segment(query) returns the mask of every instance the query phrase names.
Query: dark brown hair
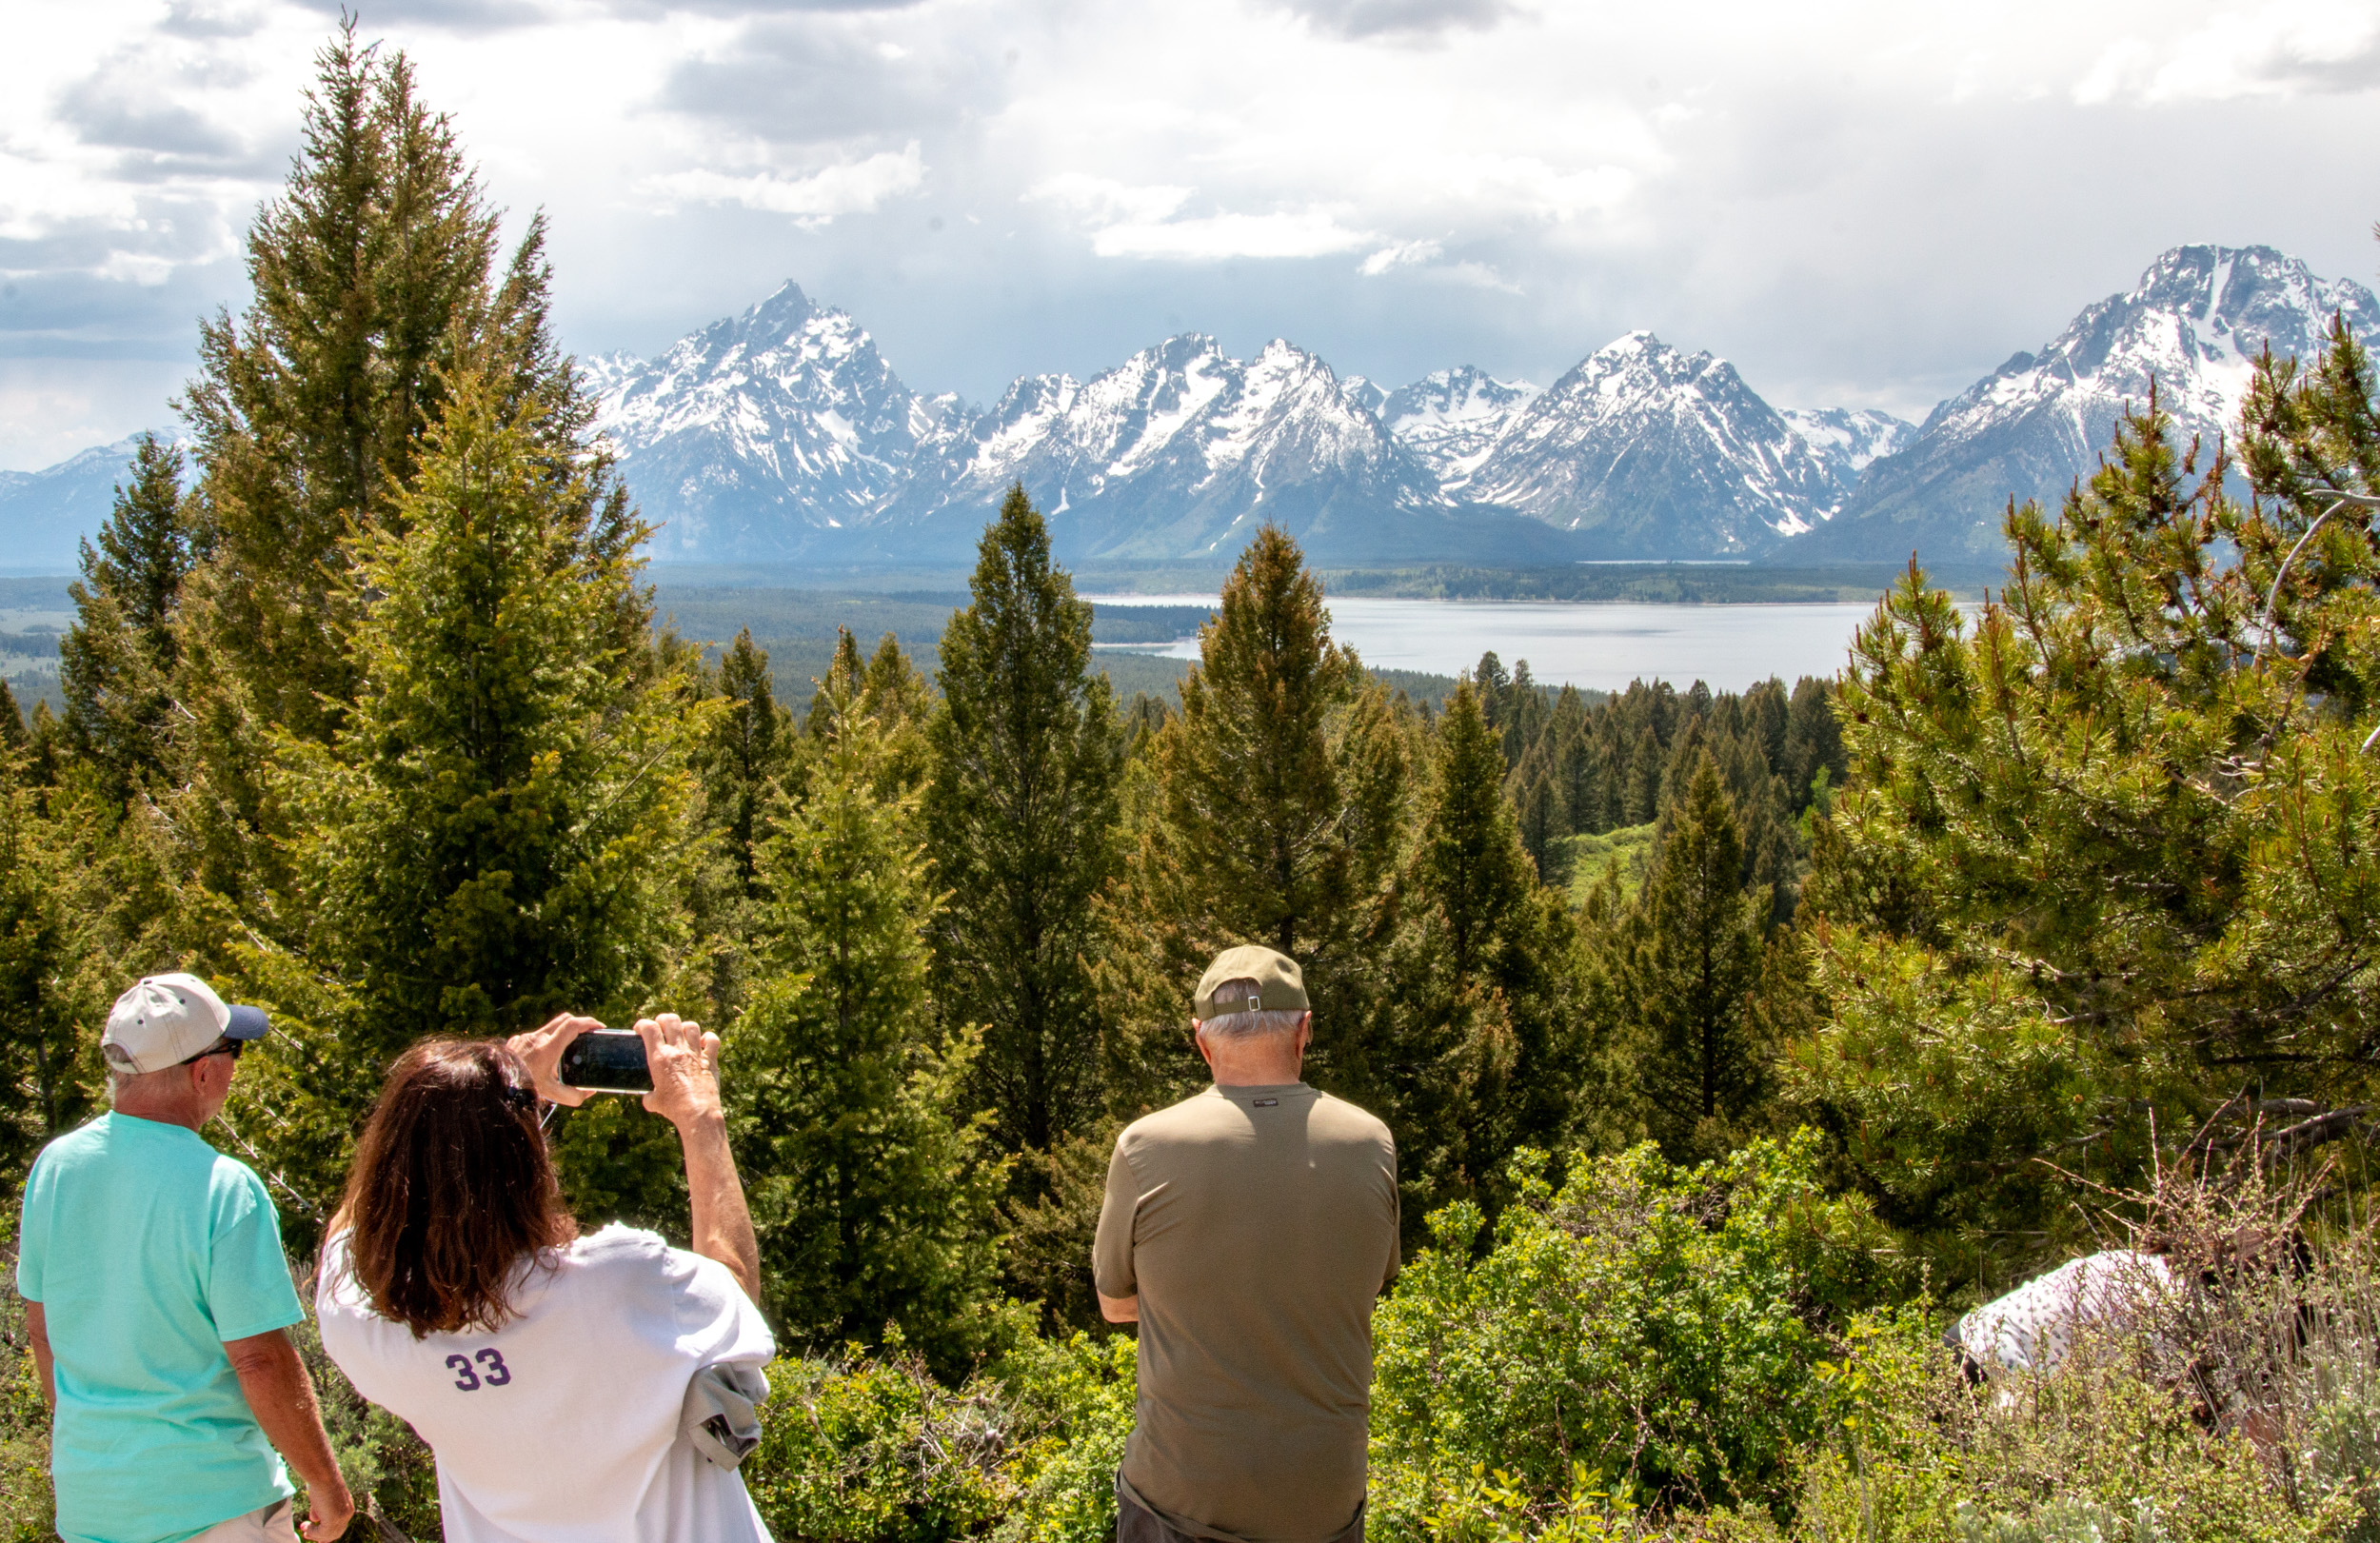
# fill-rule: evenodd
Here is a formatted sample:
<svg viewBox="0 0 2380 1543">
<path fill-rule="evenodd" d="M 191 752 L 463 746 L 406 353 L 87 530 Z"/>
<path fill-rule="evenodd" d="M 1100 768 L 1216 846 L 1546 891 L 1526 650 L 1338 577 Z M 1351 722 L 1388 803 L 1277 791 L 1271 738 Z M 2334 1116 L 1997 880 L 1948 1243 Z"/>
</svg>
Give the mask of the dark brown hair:
<svg viewBox="0 0 2380 1543">
<path fill-rule="evenodd" d="M 564 1202 L 538 1120 L 532 1079 L 520 1058 L 501 1042 L 438 1039 L 416 1044 L 396 1061 L 358 1143 L 344 1199 L 353 1274 L 380 1315 L 409 1327 L 417 1339 L 430 1332 L 497 1329 L 510 1316 L 523 1265 L 541 1249 L 566 1244 L 578 1230 Z"/>
</svg>

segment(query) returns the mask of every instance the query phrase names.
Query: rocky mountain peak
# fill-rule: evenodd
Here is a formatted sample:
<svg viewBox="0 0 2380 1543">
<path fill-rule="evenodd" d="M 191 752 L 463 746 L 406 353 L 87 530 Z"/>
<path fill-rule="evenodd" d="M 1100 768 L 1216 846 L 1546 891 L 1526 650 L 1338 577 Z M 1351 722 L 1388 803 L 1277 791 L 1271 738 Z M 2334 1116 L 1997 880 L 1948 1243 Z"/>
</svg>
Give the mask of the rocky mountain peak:
<svg viewBox="0 0 2380 1543">
<path fill-rule="evenodd" d="M 1524 405 L 1468 480 L 1464 497 L 1525 514 L 1564 529 L 1592 532 L 1609 556 L 1653 557 L 1755 555 L 1830 515 L 1840 502 L 1841 489 L 1798 433 L 1742 381 L 1730 363 L 1707 352 L 1686 353 L 1639 329 L 1608 343 Z"/>
<path fill-rule="evenodd" d="M 1446 493 L 1459 493 L 1518 411 L 1542 389 L 1527 381 L 1501 381 L 1471 366 L 1434 372 L 1386 396 L 1376 410 L 1388 428 L 1437 474 Z"/>
<path fill-rule="evenodd" d="M 2366 338 L 2380 327 L 2380 304 L 2361 284 L 2319 279 L 2301 261 L 2269 247 L 2232 247 L 2202 243 L 2171 248 L 2151 263 L 2132 288 L 2086 307 L 2064 330 L 2035 352 L 2015 354 L 1992 374 L 1937 406 L 1906 447 L 1868 467 L 1847 512 L 1815 548 L 1829 555 L 1905 558 L 1911 549 L 1947 559 L 1997 558 L 2003 549 L 2000 519 L 2010 497 L 2053 504 L 2094 467 L 2127 408 L 2146 404 L 2152 384 L 2183 441 L 2234 436 L 2257 358 L 2269 345 L 2274 355 L 2311 360 L 2323 350 L 2334 313 Z"/>
</svg>

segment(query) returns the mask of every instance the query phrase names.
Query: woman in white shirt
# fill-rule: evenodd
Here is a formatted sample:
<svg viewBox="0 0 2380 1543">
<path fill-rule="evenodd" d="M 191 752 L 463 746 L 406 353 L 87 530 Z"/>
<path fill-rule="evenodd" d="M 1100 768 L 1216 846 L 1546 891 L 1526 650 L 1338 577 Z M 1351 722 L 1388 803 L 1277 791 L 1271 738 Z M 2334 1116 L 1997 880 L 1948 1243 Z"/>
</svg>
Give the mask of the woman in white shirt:
<svg viewBox="0 0 2380 1543">
<path fill-rule="evenodd" d="M 656 1235 L 613 1225 L 584 1238 L 564 1204 L 539 1124 L 538 1098 L 575 1106 L 588 1096 L 559 1082 L 562 1051 L 596 1020 L 565 1016 L 506 1042 L 443 1040 L 417 1045 L 397 1061 L 365 1131 L 318 1276 L 317 1306 L 325 1348 L 361 1393 L 408 1422 L 434 1451 L 447 1543 L 769 1543 L 736 1470 L 704 1454 L 689 1410 L 689 1389 L 713 1368 L 742 1369 L 746 1385 L 774 1351 L 759 1311 L 757 1242 L 726 1138 L 717 1082 L 718 1038 L 668 1015 L 638 1023 L 655 1085 L 644 1106 L 674 1122 L 683 1142 L 692 1211 L 694 1251 L 672 1249 Z"/>
</svg>

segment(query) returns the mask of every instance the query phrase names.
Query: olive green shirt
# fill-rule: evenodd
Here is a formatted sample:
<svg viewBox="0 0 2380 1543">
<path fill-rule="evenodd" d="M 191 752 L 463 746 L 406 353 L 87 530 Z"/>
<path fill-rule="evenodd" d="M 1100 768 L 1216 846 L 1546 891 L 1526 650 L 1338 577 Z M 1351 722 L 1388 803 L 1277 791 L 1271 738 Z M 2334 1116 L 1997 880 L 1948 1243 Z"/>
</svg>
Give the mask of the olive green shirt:
<svg viewBox="0 0 2380 1543">
<path fill-rule="evenodd" d="M 1137 1421 L 1121 1468 L 1124 1490 L 1178 1532 L 1246 1543 L 1324 1543 L 1347 1530 L 1365 1495 L 1372 1307 L 1399 1266 L 1397 1157 L 1389 1129 L 1373 1116 L 1301 1083 L 1215 1088 L 1127 1126 L 1112 1157 L 1093 1256 L 1097 1291 L 1109 1297 L 1140 1297 Z"/>
</svg>

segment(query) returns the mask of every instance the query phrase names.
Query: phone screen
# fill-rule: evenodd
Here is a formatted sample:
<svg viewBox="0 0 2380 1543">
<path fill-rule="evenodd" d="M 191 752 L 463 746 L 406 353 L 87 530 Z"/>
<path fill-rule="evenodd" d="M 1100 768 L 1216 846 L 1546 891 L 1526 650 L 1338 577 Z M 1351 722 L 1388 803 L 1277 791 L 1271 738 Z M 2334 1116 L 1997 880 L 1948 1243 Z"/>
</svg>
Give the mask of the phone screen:
<svg viewBox="0 0 2380 1543">
<path fill-rule="evenodd" d="M 582 1090 L 628 1094 L 647 1094 L 653 1090 L 645 1043 L 636 1032 L 618 1030 L 597 1030 L 583 1036 L 566 1047 L 559 1066 L 560 1078 L 565 1085 Z"/>
</svg>

